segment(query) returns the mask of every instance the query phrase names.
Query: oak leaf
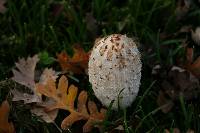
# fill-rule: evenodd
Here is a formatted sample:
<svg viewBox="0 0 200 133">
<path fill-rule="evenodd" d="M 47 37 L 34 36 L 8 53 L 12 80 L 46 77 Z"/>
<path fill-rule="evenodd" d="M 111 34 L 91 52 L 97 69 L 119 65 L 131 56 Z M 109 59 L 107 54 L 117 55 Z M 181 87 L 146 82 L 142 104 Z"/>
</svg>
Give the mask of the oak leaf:
<svg viewBox="0 0 200 133">
<path fill-rule="evenodd" d="M 11 91 L 13 95 L 13 101 L 20 101 L 20 100 L 24 101 L 24 103 L 40 102 L 41 99 L 40 98 L 36 93 L 35 88 L 35 79 L 34 81 L 35 73 L 35 69 L 36 65 L 39 60 L 38 56 L 36 55 L 32 56 L 34 57 L 29 57 L 25 60 L 24 58 L 20 59 L 19 60 L 17 63 L 15 63 L 18 70 L 14 69 L 12 70 L 14 75 L 12 78 L 14 81 L 27 87 L 33 94 L 30 94 L 22 92 L 16 89 L 15 89 Z"/>
<path fill-rule="evenodd" d="M 55 100 L 52 98 L 47 98 L 42 100 L 40 100 L 42 101 L 37 103 L 32 107 L 31 112 L 31 113 L 36 114 L 34 115 L 38 116 L 46 122 L 49 123 L 53 123 L 55 119 L 56 118 L 58 113 L 58 109 L 53 110 L 48 112 L 45 111 L 45 107 L 51 105 L 55 103 Z M 48 79 L 53 79 L 54 83 L 56 81 L 57 77 L 58 77 L 56 72 L 51 68 L 50 69 L 46 68 L 45 69 L 40 77 L 39 83 L 45 85 L 47 84 Z"/>
<path fill-rule="evenodd" d="M 49 98 L 48 98 L 44 100 L 40 103 L 37 103 L 36 105 L 32 107 L 31 112 L 32 113 L 39 117 L 43 120 L 48 123 L 53 123 L 55 119 L 56 118 L 58 113 L 58 109 L 47 112 L 45 111 L 45 107 L 46 107 L 55 103 L 55 101 L 53 99 Z"/>
<path fill-rule="evenodd" d="M 40 77 L 40 81 L 39 82 L 43 84 L 47 84 L 48 79 L 53 79 L 55 82 L 58 77 L 58 73 L 57 73 L 51 68 L 45 68 L 45 69 Z"/>
<path fill-rule="evenodd" d="M 12 79 L 18 83 L 23 85 L 27 87 L 33 94 L 28 93 L 15 89 L 11 90 L 11 91 L 13 95 L 13 101 L 24 101 L 25 104 L 32 103 L 34 102 L 33 107 L 32 105 L 31 111 L 32 113 L 38 116 L 42 119 L 48 123 L 53 122 L 55 119 L 58 113 L 58 110 L 54 110 L 49 112 L 45 112 L 44 107 L 56 102 L 54 100 L 50 98 L 45 100 L 42 100 L 40 95 L 37 93 L 36 94 L 35 85 L 36 85 L 35 80 L 35 69 L 36 65 L 39 60 L 38 56 L 36 55 L 32 57 L 28 57 L 26 61 L 24 58 L 23 58 L 19 60 L 20 61 L 16 63 L 16 68 L 17 66 L 18 70 L 13 69 L 14 76 Z M 53 80 L 54 81 L 56 81 L 57 75 L 57 73 L 52 69 L 45 68 L 42 75 L 40 76 L 40 80 L 39 82 L 44 85 L 47 84 L 47 81 L 49 78 Z"/>
<path fill-rule="evenodd" d="M 73 47 L 74 53 L 72 57 L 70 57 L 66 52 L 62 52 L 59 54 L 57 54 L 57 60 L 59 63 L 63 71 L 67 71 L 68 72 L 70 71 L 74 73 L 79 74 L 86 72 L 87 72 L 89 58 L 90 52 L 88 52 L 88 53 L 84 51 L 85 50 L 78 45 L 76 45 Z"/>
<path fill-rule="evenodd" d="M 101 109 L 100 112 L 99 112 L 95 103 L 89 100 L 87 105 L 87 100 L 88 96 L 86 91 L 82 91 L 79 95 L 78 97 L 77 110 L 74 106 L 74 103 L 77 95 L 78 89 L 76 86 L 72 85 L 71 84 L 68 88 L 68 81 L 66 77 L 62 76 L 59 80 L 58 87 L 56 90 L 56 82 L 51 79 L 48 80 L 46 85 L 38 83 L 36 86 L 37 91 L 41 94 L 54 99 L 57 102 L 48 107 L 46 107 L 46 112 L 51 111 L 55 109 L 62 109 L 66 110 L 70 112 L 70 115 L 68 116 L 62 121 L 61 126 L 62 129 L 66 129 L 70 126 L 75 122 L 79 120 L 87 120 L 87 121 L 83 127 L 83 132 L 87 132 L 91 131 L 92 127 L 94 127 L 98 122 L 102 122 L 105 118 L 106 109 Z M 88 109 L 87 111 L 87 107 L 88 105 Z M 96 126 L 99 127 L 101 126 Z"/>
<path fill-rule="evenodd" d="M 3 101 L 0 107 L 0 133 L 14 133 L 15 131 L 14 126 L 12 122 L 8 122 L 8 119 L 10 108 L 8 101 L 4 100 L 6 101 Z"/>
</svg>

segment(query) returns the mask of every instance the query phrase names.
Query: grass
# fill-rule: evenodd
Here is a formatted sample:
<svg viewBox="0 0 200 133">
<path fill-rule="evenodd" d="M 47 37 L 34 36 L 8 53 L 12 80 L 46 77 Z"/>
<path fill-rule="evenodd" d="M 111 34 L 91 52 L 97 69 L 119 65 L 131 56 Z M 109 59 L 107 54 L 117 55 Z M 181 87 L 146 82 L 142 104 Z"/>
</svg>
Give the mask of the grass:
<svg viewBox="0 0 200 133">
<path fill-rule="evenodd" d="M 140 42 L 139 47 L 141 51 L 143 59 L 143 71 L 141 87 L 138 96 L 132 106 L 125 110 L 116 112 L 109 109 L 107 119 L 103 124 L 105 129 L 101 132 L 113 130 L 116 125 L 120 124 L 124 126 L 124 132 L 129 133 L 148 132 L 163 133 L 165 128 L 171 129 L 178 127 L 181 131 L 185 132 L 190 128 L 195 130 L 195 132 L 200 132 L 200 122 L 199 118 L 200 108 L 198 101 L 187 101 L 181 96 L 172 110 L 166 114 L 162 113 L 156 102 L 159 89 L 160 91 L 159 83 L 151 75 L 151 70 L 154 64 L 161 64 L 165 66 L 177 65 L 177 59 L 184 60 L 184 49 L 181 41 L 189 36 L 184 33 L 178 36 L 172 34 L 178 32 L 181 27 L 185 25 L 192 25 L 194 28 L 200 21 L 199 17 L 200 15 L 199 4 L 194 1 L 187 15 L 181 20 L 177 22 L 175 13 L 177 5 L 176 0 L 124 0 L 112 0 L 108 1 L 104 0 L 56 0 L 52 1 L 48 0 L 8 0 L 6 6 L 8 9 L 5 14 L 0 14 L 0 48 L 0 100 L 3 101 L 9 92 L 6 88 L 12 89 L 12 87 L 4 86 L 4 80 L 12 76 L 12 68 L 19 57 L 26 57 L 38 53 L 41 59 L 40 68 L 56 66 L 55 59 L 57 53 L 64 50 L 72 55 L 72 45 L 79 43 L 87 52 L 91 49 L 96 38 L 114 33 L 128 34 L 126 35 L 134 37 Z M 47 133 L 60 132 L 58 128 L 53 124 L 47 124 L 35 116 L 31 115 L 29 111 L 30 106 L 24 106 L 20 103 L 13 103 L 10 117 L 15 124 L 16 131 L 20 133 L 31 132 L 31 133 L 40 132 Z M 86 84 L 79 75 L 76 80 L 88 91 L 90 99 L 96 99 L 88 82 Z M 66 112 L 61 111 L 55 122 L 59 126 L 61 121 L 64 117 Z M 81 128 L 73 126 L 68 130 L 62 132 L 80 132 Z M 172 36 L 164 39 L 160 38 L 162 32 Z M 88 12 L 92 16 L 88 19 L 85 18 Z M 92 131 L 97 133 L 97 130 Z"/>
</svg>

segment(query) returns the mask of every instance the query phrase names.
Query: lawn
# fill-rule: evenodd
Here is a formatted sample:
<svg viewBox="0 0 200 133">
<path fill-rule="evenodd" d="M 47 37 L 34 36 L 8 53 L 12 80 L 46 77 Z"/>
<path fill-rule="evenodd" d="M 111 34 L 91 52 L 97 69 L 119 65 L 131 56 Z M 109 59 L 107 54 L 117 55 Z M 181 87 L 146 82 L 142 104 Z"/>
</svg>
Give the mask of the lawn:
<svg viewBox="0 0 200 133">
<path fill-rule="evenodd" d="M 103 132 L 112 133 L 187 133 L 200 133 L 200 127 L 200 48 L 200 2 L 196 0 L 109 0 L 14 0 L 0 0 L 0 93 L 0 103 L 5 102 L 0 107 L 0 133 L 35 133 L 39 132 L 44 133 L 77 133 L 84 132 L 99 133 Z M 102 103 L 95 95 L 89 80 L 88 69 L 89 56 L 96 41 L 112 34 L 121 34 L 134 39 L 141 56 L 141 60 L 142 66 L 139 92 L 136 98 L 129 107 L 115 110 L 112 109 L 113 103 L 106 107 Z M 46 106 L 52 102 L 57 104 L 52 107 Z M 42 117 L 38 110 L 39 110 L 49 118 Z M 66 93 L 57 94 L 59 90 Z M 38 102 L 39 96 L 42 100 L 42 103 Z M 79 105 L 85 106 L 79 108 Z M 87 124 L 91 119 L 91 123 Z"/>
</svg>

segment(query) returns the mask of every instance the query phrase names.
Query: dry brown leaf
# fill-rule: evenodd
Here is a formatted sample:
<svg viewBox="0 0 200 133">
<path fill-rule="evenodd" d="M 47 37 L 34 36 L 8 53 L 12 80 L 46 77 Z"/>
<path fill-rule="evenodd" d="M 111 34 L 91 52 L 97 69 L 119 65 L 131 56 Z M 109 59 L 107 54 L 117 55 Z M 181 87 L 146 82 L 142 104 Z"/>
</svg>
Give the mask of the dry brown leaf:
<svg viewBox="0 0 200 133">
<path fill-rule="evenodd" d="M 157 100 L 157 103 L 160 107 L 163 113 L 168 113 L 172 108 L 174 104 L 172 100 L 166 98 L 163 91 L 160 90 L 159 93 Z"/>
<path fill-rule="evenodd" d="M 177 7 L 175 12 L 177 20 L 179 20 L 183 19 L 188 12 L 190 8 L 191 4 L 191 1 L 189 0 L 178 0 L 177 5 Z"/>
<path fill-rule="evenodd" d="M 0 133 L 14 133 L 15 131 L 14 126 L 12 122 L 8 122 L 8 119 L 10 108 L 8 101 L 4 100 L 6 101 L 3 101 L 0 107 Z"/>
<path fill-rule="evenodd" d="M 189 48 L 189 46 L 186 50 L 186 58 L 187 64 L 191 64 L 193 61 L 193 48 Z"/>
<path fill-rule="evenodd" d="M 42 102 L 36 103 L 36 105 L 32 107 L 31 112 L 36 115 L 38 116 L 45 121 L 45 122 L 50 123 L 54 122 L 55 118 L 56 118 L 58 113 L 58 109 L 47 112 L 45 110 L 46 107 L 50 105 L 55 104 L 55 100 L 51 98 L 45 98 L 47 99 L 40 101 Z M 50 69 L 46 68 L 45 69 L 40 77 L 40 79 L 39 83 L 45 85 L 46 85 L 48 80 L 52 78 L 55 83 L 57 78 L 58 77 L 56 72 L 51 68 Z"/>
<path fill-rule="evenodd" d="M 35 114 L 36 115 L 46 122 L 49 123 L 53 123 L 56 117 L 57 117 L 58 111 L 59 110 L 55 110 L 47 112 L 44 111 L 44 107 L 36 107 L 31 109 L 31 113 Z"/>
<path fill-rule="evenodd" d="M 180 133 L 180 130 L 178 128 L 174 128 L 173 130 L 172 128 L 172 132 L 170 130 L 166 129 L 165 128 L 164 133 L 176 133 Z"/>
<path fill-rule="evenodd" d="M 31 89 L 35 87 L 35 83 L 34 79 L 35 73 L 35 69 L 36 65 L 39 60 L 38 56 L 36 55 L 32 56 L 34 57 L 28 57 L 26 61 L 24 58 L 20 59 L 19 60 L 17 63 L 15 63 L 18 70 L 14 69 L 12 70 L 14 75 L 14 77 L 12 79 L 18 83 L 24 85 L 29 88 L 31 88 Z"/>
<path fill-rule="evenodd" d="M 199 80 L 193 75 L 189 72 L 182 68 L 174 66 L 171 69 L 166 76 L 166 80 L 165 78 L 161 83 L 162 91 L 160 91 L 157 101 L 158 105 L 161 106 L 161 110 L 165 113 L 169 112 L 173 105 L 173 101 L 179 100 L 179 97 L 183 95 L 184 99 L 189 100 L 197 97 L 197 96 L 200 92 L 199 90 L 200 88 Z M 168 96 L 169 98 L 165 97 Z M 165 107 L 162 107 L 163 106 Z"/>
<path fill-rule="evenodd" d="M 34 106 L 33 107 L 31 110 L 31 114 L 32 113 L 38 116 L 45 121 L 45 122 L 50 123 L 54 122 L 55 118 L 56 118 L 58 113 L 58 109 L 47 112 L 45 110 L 46 107 L 55 103 L 55 101 L 53 99 L 49 98 L 48 98 L 40 103 L 38 103 Z"/>
<path fill-rule="evenodd" d="M 189 69 L 193 74 L 199 78 L 200 78 L 200 57 L 198 57 L 189 67 Z"/>
<path fill-rule="evenodd" d="M 85 72 L 86 70 L 87 72 L 89 57 L 90 53 L 89 52 L 87 53 L 78 45 L 76 45 L 73 47 L 74 53 L 73 57 L 70 57 L 66 52 L 62 52 L 59 54 L 57 54 L 57 59 L 63 71 L 67 71 L 68 72 L 70 71 L 74 73 L 80 74 Z"/>
<path fill-rule="evenodd" d="M 46 84 L 48 80 L 49 79 L 53 79 L 55 82 L 58 77 L 58 74 L 51 68 L 45 68 L 45 69 L 40 77 L 40 81 L 38 81 L 42 84 Z"/>
<path fill-rule="evenodd" d="M 174 100 L 179 99 L 180 94 L 182 94 L 182 92 L 185 99 L 190 99 L 196 97 L 199 92 L 200 85 L 198 79 L 193 75 L 189 72 L 184 69 L 174 69 L 172 68 L 170 72 L 168 74 L 168 81 L 165 81 L 172 85 L 174 87 L 170 88 L 165 88 L 167 94 Z M 179 68 L 178 66 L 177 68 Z M 164 86 L 163 87 L 164 89 Z"/>
<path fill-rule="evenodd" d="M 190 129 L 188 129 L 186 133 L 195 133 L 194 130 Z"/>
<path fill-rule="evenodd" d="M 7 0 L 0 0 L 0 13 L 4 14 L 6 12 L 7 8 L 5 6 L 5 2 L 6 4 Z"/>
<path fill-rule="evenodd" d="M 200 78 L 200 57 L 198 57 L 194 62 L 193 57 L 193 48 L 191 48 L 187 47 L 186 50 L 186 65 L 185 65 L 187 70 L 188 70 L 197 77 Z"/>
<path fill-rule="evenodd" d="M 13 95 L 13 101 L 20 101 L 20 100 L 24 101 L 24 103 L 40 102 L 41 99 L 40 98 L 36 93 L 35 88 L 35 83 L 34 79 L 35 73 L 35 69 L 36 65 L 39 60 L 38 56 L 36 55 L 32 57 L 28 57 L 26 61 L 24 58 L 20 59 L 19 60 L 16 64 L 16 66 L 18 70 L 14 69 L 12 70 L 14 75 L 12 79 L 18 83 L 23 85 L 27 87 L 33 94 L 31 94 L 25 93 L 15 89 L 11 91 Z"/>
<path fill-rule="evenodd" d="M 40 102 L 41 100 L 40 96 L 39 96 L 36 94 L 31 94 L 25 93 L 16 89 L 12 89 L 14 90 L 11 90 L 11 92 L 13 95 L 12 101 L 24 101 L 25 104 L 36 102 Z"/>
<path fill-rule="evenodd" d="M 13 95 L 14 96 L 12 100 L 14 101 L 18 101 L 23 100 L 25 104 L 35 102 L 37 103 L 32 107 L 31 112 L 40 117 L 45 121 L 48 123 L 53 122 L 55 119 L 58 113 L 58 110 L 54 110 L 49 112 L 45 112 L 44 108 L 47 106 L 52 105 L 52 103 L 55 103 L 53 99 L 48 99 L 44 101 L 42 100 L 40 95 L 36 93 L 35 86 L 35 79 L 34 81 L 35 75 L 35 69 L 36 65 L 39 60 L 37 55 L 36 55 L 31 58 L 30 56 L 26 61 L 24 58 L 20 59 L 18 63 L 16 63 L 16 68 L 17 66 L 18 70 L 14 70 L 13 68 L 14 77 L 12 79 L 20 84 L 24 85 L 34 94 L 31 94 L 19 91 L 20 90 L 15 89 L 11 91 Z M 46 84 L 48 79 L 52 79 L 55 83 L 57 76 L 56 72 L 53 69 L 49 68 L 51 69 L 46 68 L 40 78 L 40 83 L 45 85 Z"/>
<path fill-rule="evenodd" d="M 87 120 L 86 124 L 83 127 L 83 132 L 90 132 L 95 123 L 102 122 L 105 118 L 105 114 L 106 110 L 105 109 L 101 109 L 99 113 L 95 103 L 91 101 L 88 102 L 88 107 L 89 113 L 87 110 L 87 92 L 83 91 L 79 94 L 77 106 L 77 109 L 75 109 L 74 104 L 75 99 L 77 95 L 78 88 L 73 85 L 68 86 L 68 81 L 66 77 L 62 76 L 59 80 L 58 87 L 56 90 L 56 84 L 54 80 L 49 78 L 46 85 L 40 83 L 36 84 L 37 91 L 41 94 L 54 99 L 57 102 L 48 107 L 46 107 L 46 112 L 51 111 L 57 109 L 62 109 L 70 111 L 70 115 L 68 116 L 62 121 L 61 126 L 62 129 L 66 129 L 70 126 L 75 122 L 79 120 Z"/>
</svg>

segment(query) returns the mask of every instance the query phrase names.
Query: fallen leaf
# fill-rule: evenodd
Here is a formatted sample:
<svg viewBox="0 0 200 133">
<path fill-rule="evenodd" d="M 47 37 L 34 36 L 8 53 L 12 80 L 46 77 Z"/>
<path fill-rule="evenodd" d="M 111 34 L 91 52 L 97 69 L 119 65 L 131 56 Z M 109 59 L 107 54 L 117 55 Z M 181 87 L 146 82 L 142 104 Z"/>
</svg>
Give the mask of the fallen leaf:
<svg viewBox="0 0 200 133">
<path fill-rule="evenodd" d="M 35 83 L 34 79 L 35 73 L 35 69 L 36 65 L 39 60 L 38 56 L 36 55 L 32 56 L 34 57 L 28 57 L 26 61 L 24 58 L 20 59 L 19 60 L 17 63 L 15 63 L 18 70 L 14 69 L 12 70 L 14 75 L 14 77 L 12 79 L 20 84 L 24 85 L 29 88 L 31 89 L 35 87 Z"/>
<path fill-rule="evenodd" d="M 63 71 L 67 71 L 68 72 L 70 71 L 74 73 L 80 74 L 86 72 L 87 72 L 89 57 L 90 53 L 89 52 L 87 53 L 78 45 L 76 45 L 73 47 L 74 53 L 73 57 L 70 57 L 66 52 L 62 52 L 59 54 L 57 54 L 57 59 Z"/>
<path fill-rule="evenodd" d="M 186 50 L 186 58 L 187 64 L 191 64 L 193 61 L 193 48 L 189 48 L 189 46 Z"/>
<path fill-rule="evenodd" d="M 0 107 L 0 133 L 14 133 L 15 131 L 14 126 L 12 122 L 8 122 L 8 118 L 10 110 L 10 107 L 8 102 L 7 101 L 3 101 Z"/>
<path fill-rule="evenodd" d="M 50 123 L 54 122 L 55 118 L 56 118 L 58 113 L 58 109 L 57 109 L 50 111 L 46 112 L 45 109 L 46 107 L 55 103 L 55 101 L 53 99 L 49 98 L 47 98 L 47 99 L 41 102 L 42 103 L 37 103 L 36 105 L 32 107 L 31 112 L 32 113 L 44 120 L 45 122 Z"/>
<path fill-rule="evenodd" d="M 25 104 L 30 103 L 34 103 L 31 109 L 31 112 L 39 117 L 48 123 L 54 122 L 55 119 L 58 113 L 58 109 L 47 112 L 45 111 L 45 107 L 53 104 L 54 103 L 55 103 L 54 99 L 50 98 L 43 100 L 42 101 L 41 95 L 37 93 L 35 88 L 36 86 L 34 78 L 35 78 L 35 69 L 36 65 L 39 60 L 37 55 L 36 55 L 31 58 L 30 56 L 26 61 L 24 58 L 20 59 L 18 63 L 16 63 L 16 68 L 17 66 L 18 70 L 13 69 L 14 76 L 12 79 L 20 84 L 21 84 L 27 87 L 33 94 L 26 93 L 16 89 L 11 90 L 11 91 L 13 95 L 13 101 L 18 101 L 23 100 Z M 40 79 L 39 83 L 45 85 L 49 82 L 46 82 L 51 78 L 54 83 L 58 77 L 56 72 L 52 69 L 45 68 L 45 69 L 40 77 Z"/>
<path fill-rule="evenodd" d="M 194 62 L 193 59 L 193 48 L 191 48 L 187 47 L 186 50 L 186 65 L 185 65 L 187 70 L 188 70 L 197 77 L 200 78 L 200 57 L 198 57 Z"/>
<path fill-rule="evenodd" d="M 174 104 L 172 100 L 171 99 L 167 99 L 165 96 L 164 92 L 161 90 L 160 89 L 159 94 L 157 99 L 157 103 L 161 109 L 163 113 L 168 113 L 172 108 Z"/>
<path fill-rule="evenodd" d="M 195 133 L 194 130 L 190 129 L 188 129 L 186 133 Z"/>
<path fill-rule="evenodd" d="M 55 103 L 55 100 L 51 98 L 47 98 L 44 100 L 42 100 L 34 105 L 31 110 L 31 114 L 32 113 L 38 116 L 45 121 L 45 122 L 50 123 L 54 122 L 55 118 L 56 118 L 58 113 L 58 109 L 57 109 L 47 112 L 45 110 L 46 107 Z M 45 69 L 40 77 L 39 83 L 45 85 L 49 82 L 46 82 L 50 79 L 54 79 L 53 80 L 55 83 L 57 78 L 58 77 L 56 72 L 51 68 L 50 69 L 46 68 Z"/>
<path fill-rule="evenodd" d="M 13 101 L 20 101 L 20 100 L 24 101 L 24 103 L 40 102 L 41 98 L 36 94 L 35 85 L 34 77 L 35 75 L 35 69 L 36 65 L 39 60 L 38 56 L 36 55 L 32 57 L 28 57 L 26 61 L 24 58 L 20 59 L 19 60 L 16 64 L 16 66 L 18 70 L 14 69 L 12 70 L 14 75 L 12 78 L 14 81 L 27 87 L 33 94 L 29 94 L 24 92 L 22 92 L 16 89 L 11 90 L 11 91 L 13 95 Z"/>
<path fill-rule="evenodd" d="M 175 11 L 175 13 L 177 20 L 179 20 L 183 19 L 186 14 L 187 14 L 189 10 L 191 5 L 191 1 L 189 0 L 178 0 L 177 3 L 177 7 Z"/>
<path fill-rule="evenodd" d="M 88 101 L 88 106 L 87 105 L 87 91 L 82 91 L 79 95 L 78 97 L 77 110 L 74 106 L 75 99 L 77 95 L 78 88 L 76 86 L 72 85 L 71 84 L 68 88 L 68 81 L 66 77 L 62 76 L 59 80 L 58 87 L 56 90 L 56 84 L 54 80 L 50 78 L 48 80 L 46 85 L 38 83 L 36 86 L 37 91 L 41 94 L 54 99 L 56 103 L 49 106 L 44 109 L 48 112 L 57 109 L 62 109 L 70 111 L 70 115 L 68 116 L 62 121 L 61 126 L 62 129 L 66 129 L 70 126 L 75 122 L 79 120 L 87 120 L 87 121 L 83 127 L 83 132 L 87 132 L 91 131 L 92 127 L 96 126 L 100 128 L 100 126 L 96 125 L 94 125 L 100 122 L 102 122 L 105 118 L 106 109 L 101 109 L 99 113 L 95 103 L 91 101 Z M 88 107 L 88 111 L 87 108 L 87 106 Z"/>
<path fill-rule="evenodd" d="M 200 85 L 198 79 L 193 75 L 189 72 L 185 70 L 186 71 L 182 71 L 182 68 L 181 71 L 175 70 L 174 71 L 172 67 L 172 69 L 168 74 L 168 80 L 165 82 L 169 82 L 167 83 L 171 84 L 172 88 L 165 88 L 164 84 L 163 87 L 164 88 L 166 93 L 173 99 L 175 100 L 179 99 L 180 94 L 183 94 L 184 98 L 189 100 L 189 99 L 197 97 L 197 95 L 199 92 Z"/>
<path fill-rule="evenodd" d="M 7 0 L 0 0 L 0 13 L 4 14 L 6 12 L 7 8 L 5 6 L 5 2 L 6 4 Z"/>
<path fill-rule="evenodd" d="M 174 128 L 174 129 L 171 130 L 173 131 L 166 129 L 165 128 L 164 133 L 180 133 L 180 130 L 178 128 Z"/>
<path fill-rule="evenodd" d="M 36 94 L 31 94 L 25 93 L 16 89 L 12 89 L 14 90 L 11 90 L 11 92 L 13 95 L 12 101 L 24 101 L 25 104 L 36 102 L 40 102 L 41 98 Z"/>
<path fill-rule="evenodd" d="M 119 125 L 115 128 L 113 129 L 117 130 L 124 131 L 124 129 L 123 125 Z"/>
<path fill-rule="evenodd" d="M 199 78 L 200 78 L 200 57 L 199 57 L 189 66 L 189 70 L 195 75 Z"/>
<path fill-rule="evenodd" d="M 197 96 L 200 92 L 199 90 L 200 88 L 199 80 L 191 73 L 188 71 L 182 68 L 175 66 L 171 68 L 171 70 L 167 73 L 166 77 L 167 76 L 165 80 L 164 78 L 162 82 L 161 80 L 161 85 L 162 89 L 159 93 L 157 101 L 158 105 L 162 108 L 160 109 L 165 113 L 169 112 L 173 105 L 173 101 L 175 101 L 179 100 L 179 97 L 183 95 L 184 99 L 189 100 L 197 97 Z M 170 98 L 167 98 L 168 97 Z"/>
<path fill-rule="evenodd" d="M 53 79 L 55 82 L 58 77 L 58 73 L 57 73 L 51 68 L 47 69 L 49 68 L 45 68 L 45 69 L 40 77 L 40 81 L 38 81 L 42 84 L 47 84 L 48 79 Z"/>
</svg>

